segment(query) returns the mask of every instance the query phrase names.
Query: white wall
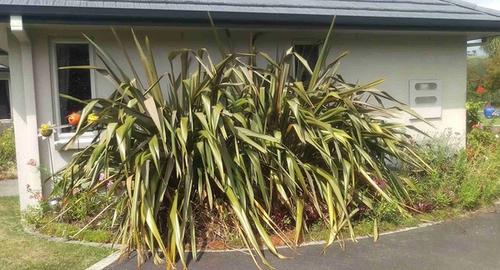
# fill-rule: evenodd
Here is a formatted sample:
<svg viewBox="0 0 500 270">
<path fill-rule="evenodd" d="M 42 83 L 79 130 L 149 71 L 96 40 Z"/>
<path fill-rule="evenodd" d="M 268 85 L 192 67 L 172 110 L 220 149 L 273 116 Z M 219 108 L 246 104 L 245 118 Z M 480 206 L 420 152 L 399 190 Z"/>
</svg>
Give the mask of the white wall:
<svg viewBox="0 0 500 270">
<path fill-rule="evenodd" d="M 466 58 L 466 36 L 461 34 L 411 33 L 394 33 L 345 32 L 336 34 L 334 49 L 331 58 L 343 51 L 350 50 L 350 54 L 343 62 L 340 71 L 347 80 L 354 82 L 366 83 L 382 78 L 386 80 L 379 88 L 387 91 L 395 97 L 405 102 L 409 102 L 409 79 L 438 79 L 442 81 L 443 91 L 443 103 L 442 118 L 430 120 L 439 129 L 435 130 L 421 123 L 404 118 L 405 122 L 410 122 L 433 133 L 437 133 L 449 128 L 459 136 L 465 134 Z M 91 28 L 71 27 L 38 26 L 28 30 L 33 46 L 34 74 L 39 124 L 50 121 L 55 123 L 54 114 L 51 66 L 49 48 L 52 41 L 66 38 L 81 39 L 81 33 L 84 32 L 96 39 L 98 43 L 118 59 L 123 66 L 128 67 L 109 29 L 95 27 Z M 213 58 L 219 58 L 212 34 L 207 30 L 168 29 L 156 28 L 152 30 L 136 29 L 140 36 L 146 34 L 151 38 L 160 73 L 168 71 L 167 58 L 170 52 L 179 48 L 195 48 L 206 47 L 212 51 Z M 317 40 L 322 38 L 324 33 L 312 31 L 284 31 L 266 33 L 257 40 L 258 48 L 273 56 L 288 48 L 294 41 Z M 250 32 L 236 31 L 232 35 L 232 44 L 236 51 L 246 51 Z M 73 152 L 52 149 L 54 165 L 57 170 L 70 159 Z M 111 92 L 112 86 L 103 78 L 97 76 L 96 83 L 97 96 L 105 96 Z M 47 142 L 40 142 L 41 164 L 48 168 L 49 153 Z M 131 38 L 123 38 L 127 48 L 133 48 Z M 137 54 L 133 50 L 132 57 L 135 63 L 140 64 Z M 126 30 L 120 30 L 122 37 L 129 37 Z"/>
</svg>

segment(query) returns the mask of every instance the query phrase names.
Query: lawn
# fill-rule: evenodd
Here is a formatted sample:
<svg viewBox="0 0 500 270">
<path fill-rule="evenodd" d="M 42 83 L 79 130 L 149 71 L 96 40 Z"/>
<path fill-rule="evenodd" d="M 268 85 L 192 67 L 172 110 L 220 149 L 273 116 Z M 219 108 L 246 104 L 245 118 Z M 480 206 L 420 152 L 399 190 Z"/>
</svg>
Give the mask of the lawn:
<svg viewBox="0 0 500 270">
<path fill-rule="evenodd" d="M 112 250 L 105 248 L 99 248 L 67 243 L 50 241 L 25 233 L 20 222 L 20 214 L 18 201 L 18 197 L 8 197 L 6 198 L 0 198 L 0 241 L 2 244 L 2 251 L 0 255 L 0 269 L 7 270 L 14 269 L 18 270 L 23 269 L 85 269 L 96 262 L 112 253 Z"/>
</svg>

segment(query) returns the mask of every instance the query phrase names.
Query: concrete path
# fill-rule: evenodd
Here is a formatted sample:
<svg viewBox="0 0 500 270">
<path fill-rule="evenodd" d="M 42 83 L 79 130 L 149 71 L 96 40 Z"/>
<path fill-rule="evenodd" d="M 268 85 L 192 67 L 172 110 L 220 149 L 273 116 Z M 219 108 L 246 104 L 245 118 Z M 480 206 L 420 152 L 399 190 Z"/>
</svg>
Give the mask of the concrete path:
<svg viewBox="0 0 500 270">
<path fill-rule="evenodd" d="M 18 196 L 18 181 L 15 179 L 11 180 L 0 180 L 0 197 L 17 196 Z"/>
<path fill-rule="evenodd" d="M 356 244 L 348 243 L 344 251 L 336 245 L 329 249 L 326 255 L 321 255 L 322 247 L 318 246 L 303 247 L 298 249 L 299 254 L 290 259 L 284 260 L 279 260 L 269 256 L 271 262 L 277 269 L 288 270 L 300 270 L 304 269 L 321 270 L 431 270 L 439 269 L 444 270 L 500 270 L 500 211 L 492 211 L 475 214 L 473 216 L 409 231 L 381 236 L 378 242 L 374 243 L 372 239 L 363 239 Z M 231 252 L 227 253 L 204 253 L 198 261 L 190 262 L 189 270 L 239 270 L 256 269 L 250 257 L 240 252 Z M 129 260 L 116 264 L 108 269 L 117 270 L 129 270 L 136 269 L 136 261 L 134 257 Z M 155 266 L 149 261 L 142 269 L 146 270 L 157 269 L 165 269 L 165 266 Z M 288 250 L 285 254 L 293 256 Z"/>
</svg>

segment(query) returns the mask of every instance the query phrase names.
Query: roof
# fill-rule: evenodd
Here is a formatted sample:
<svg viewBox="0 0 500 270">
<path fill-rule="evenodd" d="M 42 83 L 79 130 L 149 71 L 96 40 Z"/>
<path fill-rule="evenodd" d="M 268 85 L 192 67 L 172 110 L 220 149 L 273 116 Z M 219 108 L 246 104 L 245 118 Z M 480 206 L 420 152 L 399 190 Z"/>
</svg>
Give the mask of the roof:
<svg viewBox="0 0 500 270">
<path fill-rule="evenodd" d="M 332 16 L 337 16 L 337 25 L 348 27 L 443 29 L 455 30 L 480 31 L 491 30 L 500 31 L 500 12 L 484 8 L 459 0 L 0 0 L 0 16 L 21 15 L 34 22 L 57 22 L 94 23 L 117 22 L 128 23 L 132 22 L 142 23 L 160 22 L 178 24 L 192 23 L 194 24 L 207 23 L 207 10 L 211 13 L 218 25 L 222 24 L 243 25 L 247 24 L 256 25 L 323 25 L 331 21 Z"/>
</svg>

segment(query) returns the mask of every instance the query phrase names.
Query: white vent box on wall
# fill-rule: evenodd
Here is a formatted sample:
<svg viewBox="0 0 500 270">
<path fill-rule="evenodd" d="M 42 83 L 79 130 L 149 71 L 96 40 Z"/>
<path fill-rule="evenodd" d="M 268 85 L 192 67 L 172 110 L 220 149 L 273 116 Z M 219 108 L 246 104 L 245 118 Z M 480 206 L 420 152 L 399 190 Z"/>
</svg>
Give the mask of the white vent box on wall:
<svg viewBox="0 0 500 270">
<path fill-rule="evenodd" d="M 413 110 L 424 118 L 441 118 L 442 114 L 442 85 L 440 80 L 410 80 L 409 87 L 409 94 L 410 100 L 409 105 Z"/>
</svg>

